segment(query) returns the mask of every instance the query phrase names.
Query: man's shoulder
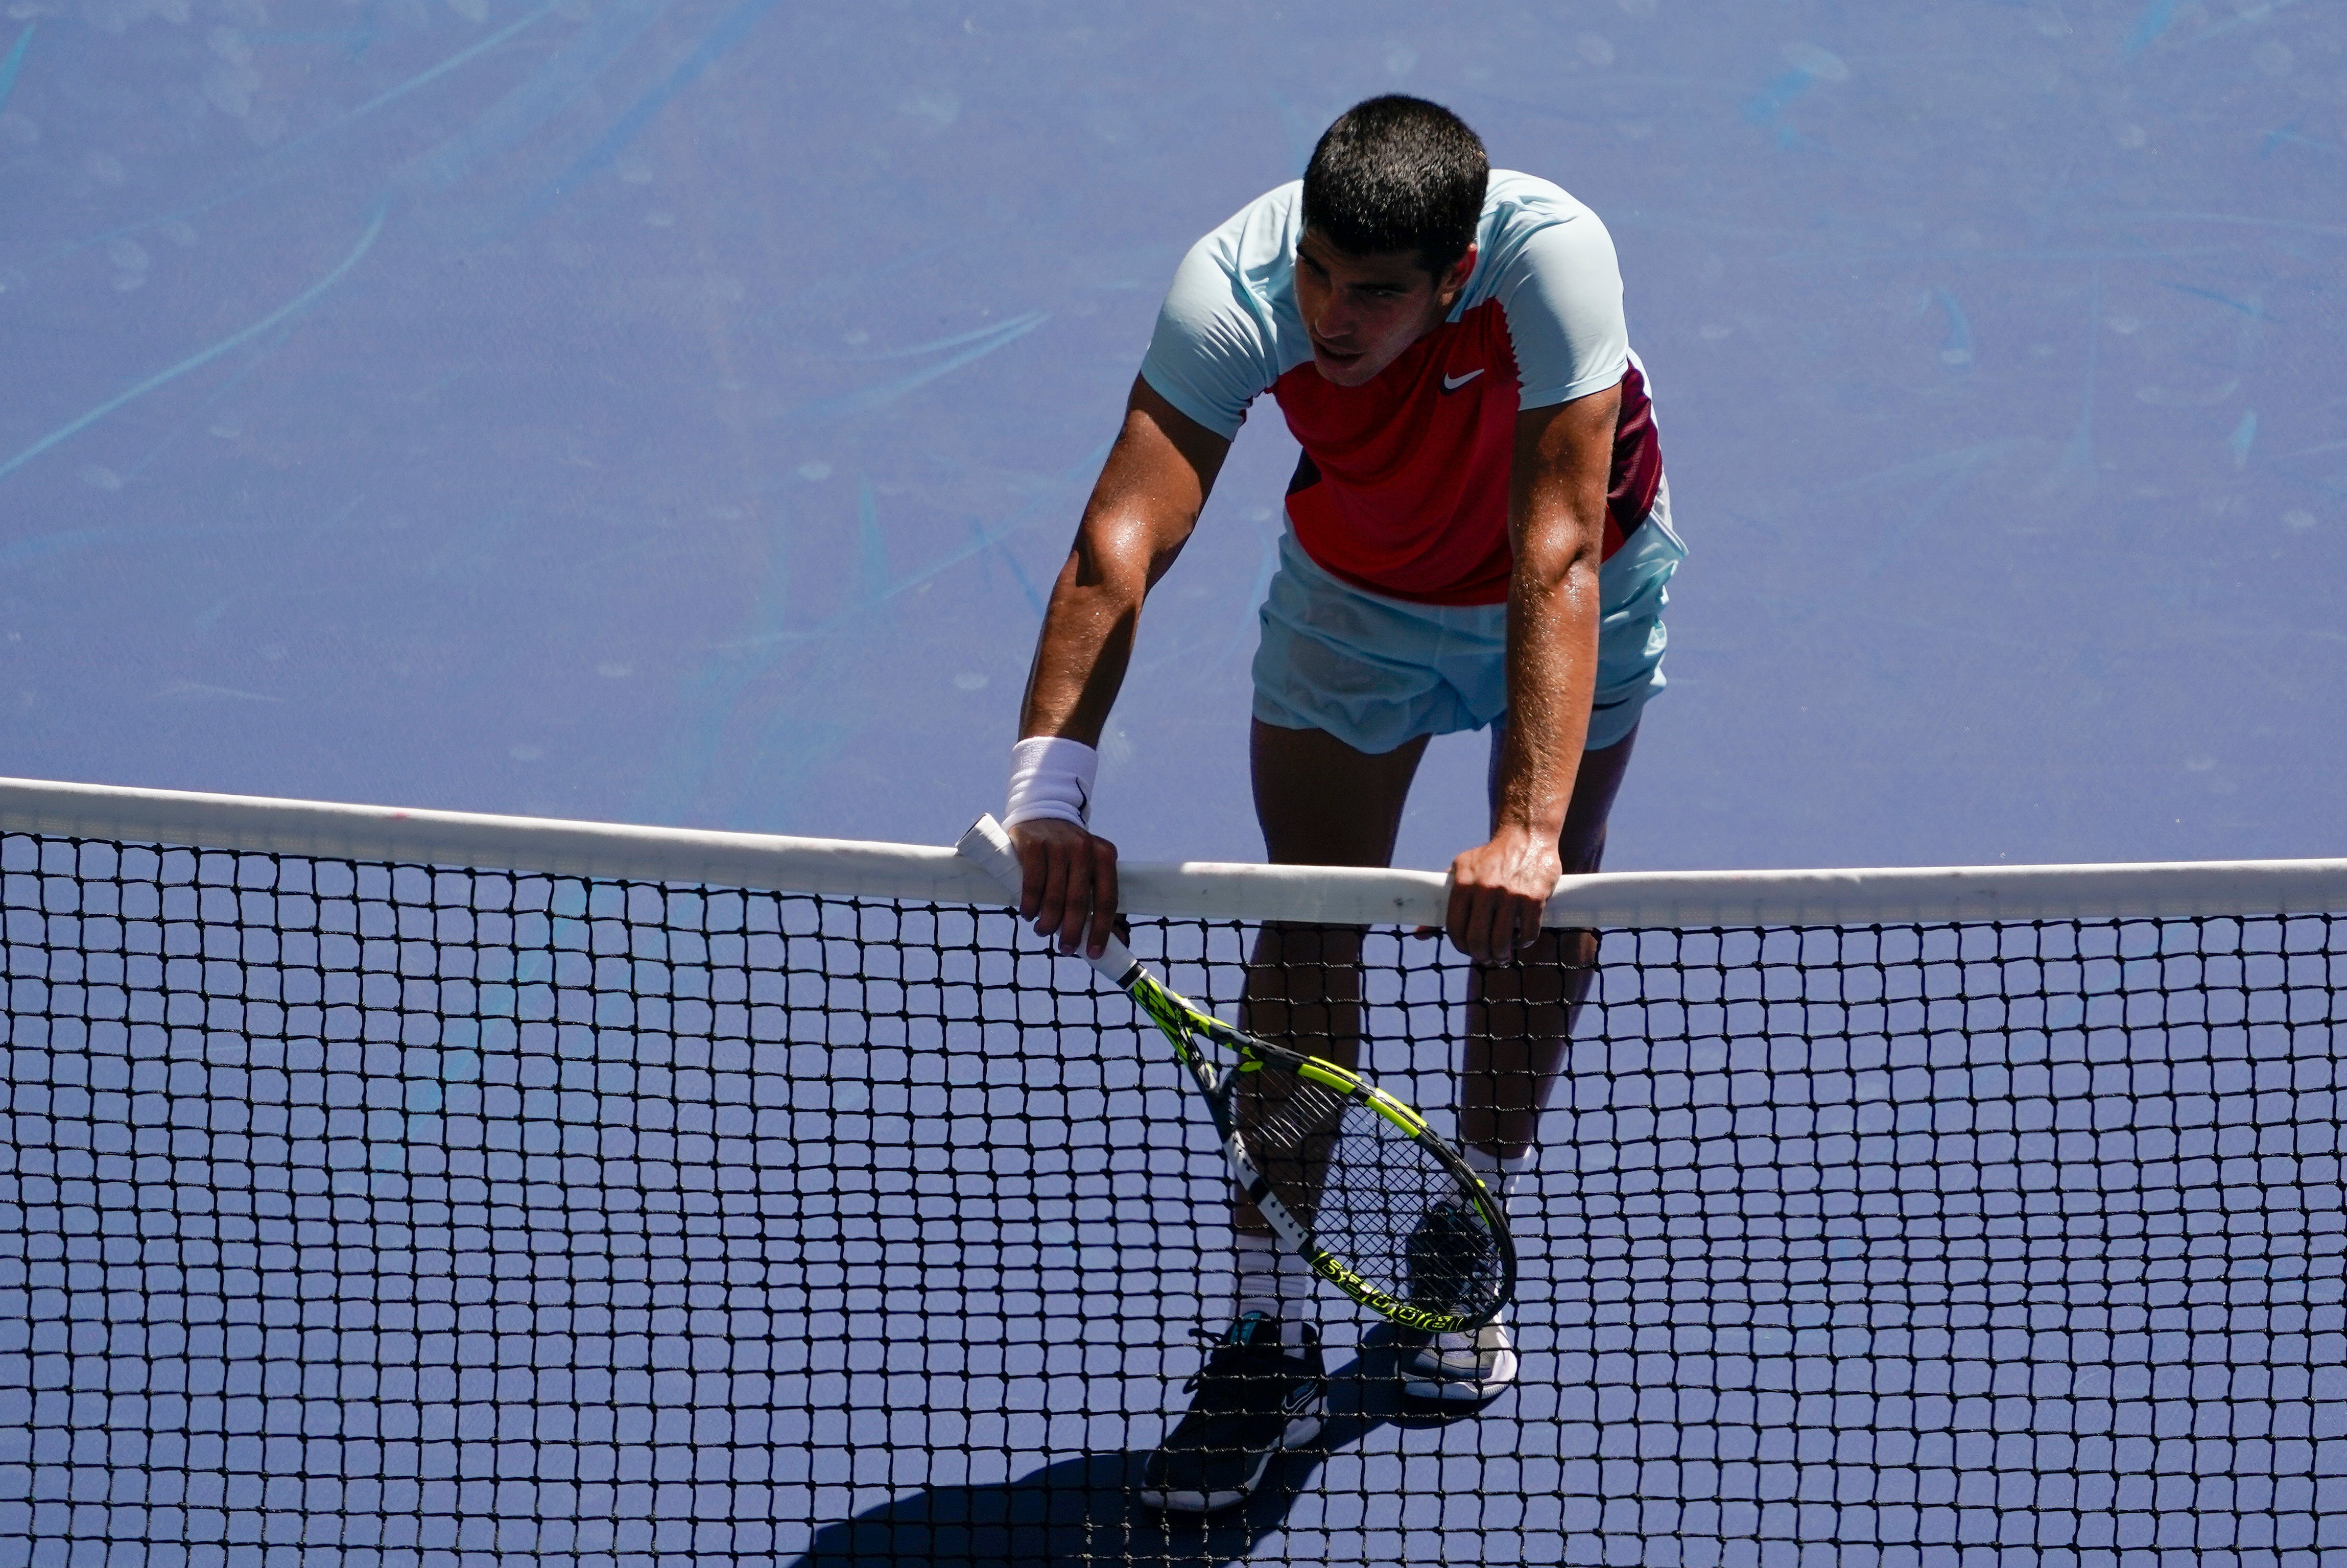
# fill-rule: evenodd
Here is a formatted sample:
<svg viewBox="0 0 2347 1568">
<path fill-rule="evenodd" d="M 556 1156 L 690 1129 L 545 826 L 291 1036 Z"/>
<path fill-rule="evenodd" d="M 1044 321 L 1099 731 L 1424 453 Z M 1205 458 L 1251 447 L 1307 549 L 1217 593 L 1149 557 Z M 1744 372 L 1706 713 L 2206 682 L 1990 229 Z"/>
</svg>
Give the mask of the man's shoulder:
<svg viewBox="0 0 2347 1568">
<path fill-rule="evenodd" d="M 1601 272 L 1612 268 L 1612 241 L 1598 215 L 1584 203 L 1552 181 L 1512 170 L 1492 171 L 1478 232 L 1479 259 L 1462 304 L 1469 308 L 1492 298 L 1516 295 L 1520 286 L 1537 276 L 1571 290 L 1594 265 Z"/>
<path fill-rule="evenodd" d="M 1484 220 L 1518 212 L 1537 216 L 1568 216 L 1590 212 L 1590 209 L 1561 186 L 1544 178 L 1519 171 L 1495 169 L 1490 172 L 1484 204 Z"/>
<path fill-rule="evenodd" d="M 1296 242 L 1302 225 L 1302 182 L 1299 179 L 1274 188 L 1250 201 L 1201 239 L 1198 249 L 1211 255 L 1225 272 L 1261 292 L 1271 292 L 1293 273 Z"/>
<path fill-rule="evenodd" d="M 1295 310 L 1294 249 L 1301 211 L 1301 181 L 1291 181 L 1254 200 L 1196 241 L 1175 272 L 1141 371 L 1157 392 L 1205 428 L 1227 437 L 1235 434 L 1249 403 L 1310 351 Z"/>
<path fill-rule="evenodd" d="M 1537 234 L 1563 226 L 1586 225 L 1602 230 L 1603 225 L 1592 209 L 1560 186 L 1538 177 L 1510 170 L 1492 170 L 1479 225 L 1479 247 L 1486 253 L 1516 251 Z"/>
</svg>

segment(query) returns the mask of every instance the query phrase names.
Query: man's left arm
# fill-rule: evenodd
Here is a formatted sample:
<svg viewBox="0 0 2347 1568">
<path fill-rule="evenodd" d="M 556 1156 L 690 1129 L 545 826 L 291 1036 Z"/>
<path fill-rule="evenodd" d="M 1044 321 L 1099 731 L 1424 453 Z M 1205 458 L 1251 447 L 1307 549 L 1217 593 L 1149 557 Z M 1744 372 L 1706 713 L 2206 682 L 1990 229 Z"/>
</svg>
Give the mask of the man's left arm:
<svg viewBox="0 0 2347 1568">
<path fill-rule="evenodd" d="M 1517 418 L 1511 488 L 1511 536 L 1514 557 L 1507 622 L 1508 725 L 1500 767 L 1494 827 L 1490 842 L 1460 854 L 1453 862 L 1446 927 L 1450 939 L 1472 958 L 1504 962 L 1539 936 L 1542 910 L 1561 874 L 1560 838 L 1586 738 L 1594 691 L 1600 616 L 1600 580 L 1608 487 L 1620 399 L 1618 385 L 1570 402 L 1522 411 Z"/>
</svg>

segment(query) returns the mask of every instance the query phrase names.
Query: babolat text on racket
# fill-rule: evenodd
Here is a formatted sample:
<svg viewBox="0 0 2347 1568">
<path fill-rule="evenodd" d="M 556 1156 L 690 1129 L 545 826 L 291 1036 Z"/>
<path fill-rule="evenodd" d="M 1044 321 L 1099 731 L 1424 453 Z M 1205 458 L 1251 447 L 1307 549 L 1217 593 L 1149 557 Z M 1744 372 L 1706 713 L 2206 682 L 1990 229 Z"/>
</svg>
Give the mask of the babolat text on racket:
<svg viewBox="0 0 2347 1568">
<path fill-rule="evenodd" d="M 1414 1109 L 1351 1071 L 1243 1032 L 1174 992 L 1113 937 L 1093 967 L 1124 990 L 1164 1034 L 1209 1109 L 1238 1189 L 1254 1203 L 1280 1241 L 1306 1259 L 1315 1272 L 1360 1304 L 1405 1327 L 1433 1332 L 1470 1331 L 1492 1318 L 1510 1300 L 1516 1262 L 1501 1205 L 1454 1147 L 1432 1131 Z M 1015 850 L 1000 825 L 986 815 L 956 846 L 1019 900 L 1022 878 Z"/>
</svg>

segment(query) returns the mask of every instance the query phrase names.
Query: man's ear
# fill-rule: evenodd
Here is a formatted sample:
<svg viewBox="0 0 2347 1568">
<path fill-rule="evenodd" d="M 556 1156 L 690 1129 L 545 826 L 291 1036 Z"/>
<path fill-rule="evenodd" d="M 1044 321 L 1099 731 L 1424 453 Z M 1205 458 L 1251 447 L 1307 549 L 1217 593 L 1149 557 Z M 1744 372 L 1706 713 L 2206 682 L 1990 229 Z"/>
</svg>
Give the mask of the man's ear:
<svg viewBox="0 0 2347 1568">
<path fill-rule="evenodd" d="M 1465 287 L 1478 260 L 1478 247 L 1471 242 L 1462 256 L 1448 269 L 1438 282 L 1437 292 L 1446 304 L 1453 302 Z"/>
</svg>

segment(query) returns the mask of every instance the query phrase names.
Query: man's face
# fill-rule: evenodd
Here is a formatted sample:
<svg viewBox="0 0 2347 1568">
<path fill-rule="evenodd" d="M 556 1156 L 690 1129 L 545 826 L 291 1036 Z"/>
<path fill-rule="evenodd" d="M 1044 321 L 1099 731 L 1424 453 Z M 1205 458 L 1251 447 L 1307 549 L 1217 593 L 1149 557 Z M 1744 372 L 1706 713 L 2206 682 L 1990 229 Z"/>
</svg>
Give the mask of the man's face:
<svg viewBox="0 0 2347 1568">
<path fill-rule="evenodd" d="M 1366 384 L 1445 318 L 1463 289 L 1477 257 L 1473 247 L 1439 279 L 1427 272 L 1413 251 L 1354 255 L 1340 250 L 1307 229 L 1298 242 L 1296 283 L 1299 309 L 1311 341 L 1317 371 L 1330 383 L 1348 387 Z"/>
</svg>

